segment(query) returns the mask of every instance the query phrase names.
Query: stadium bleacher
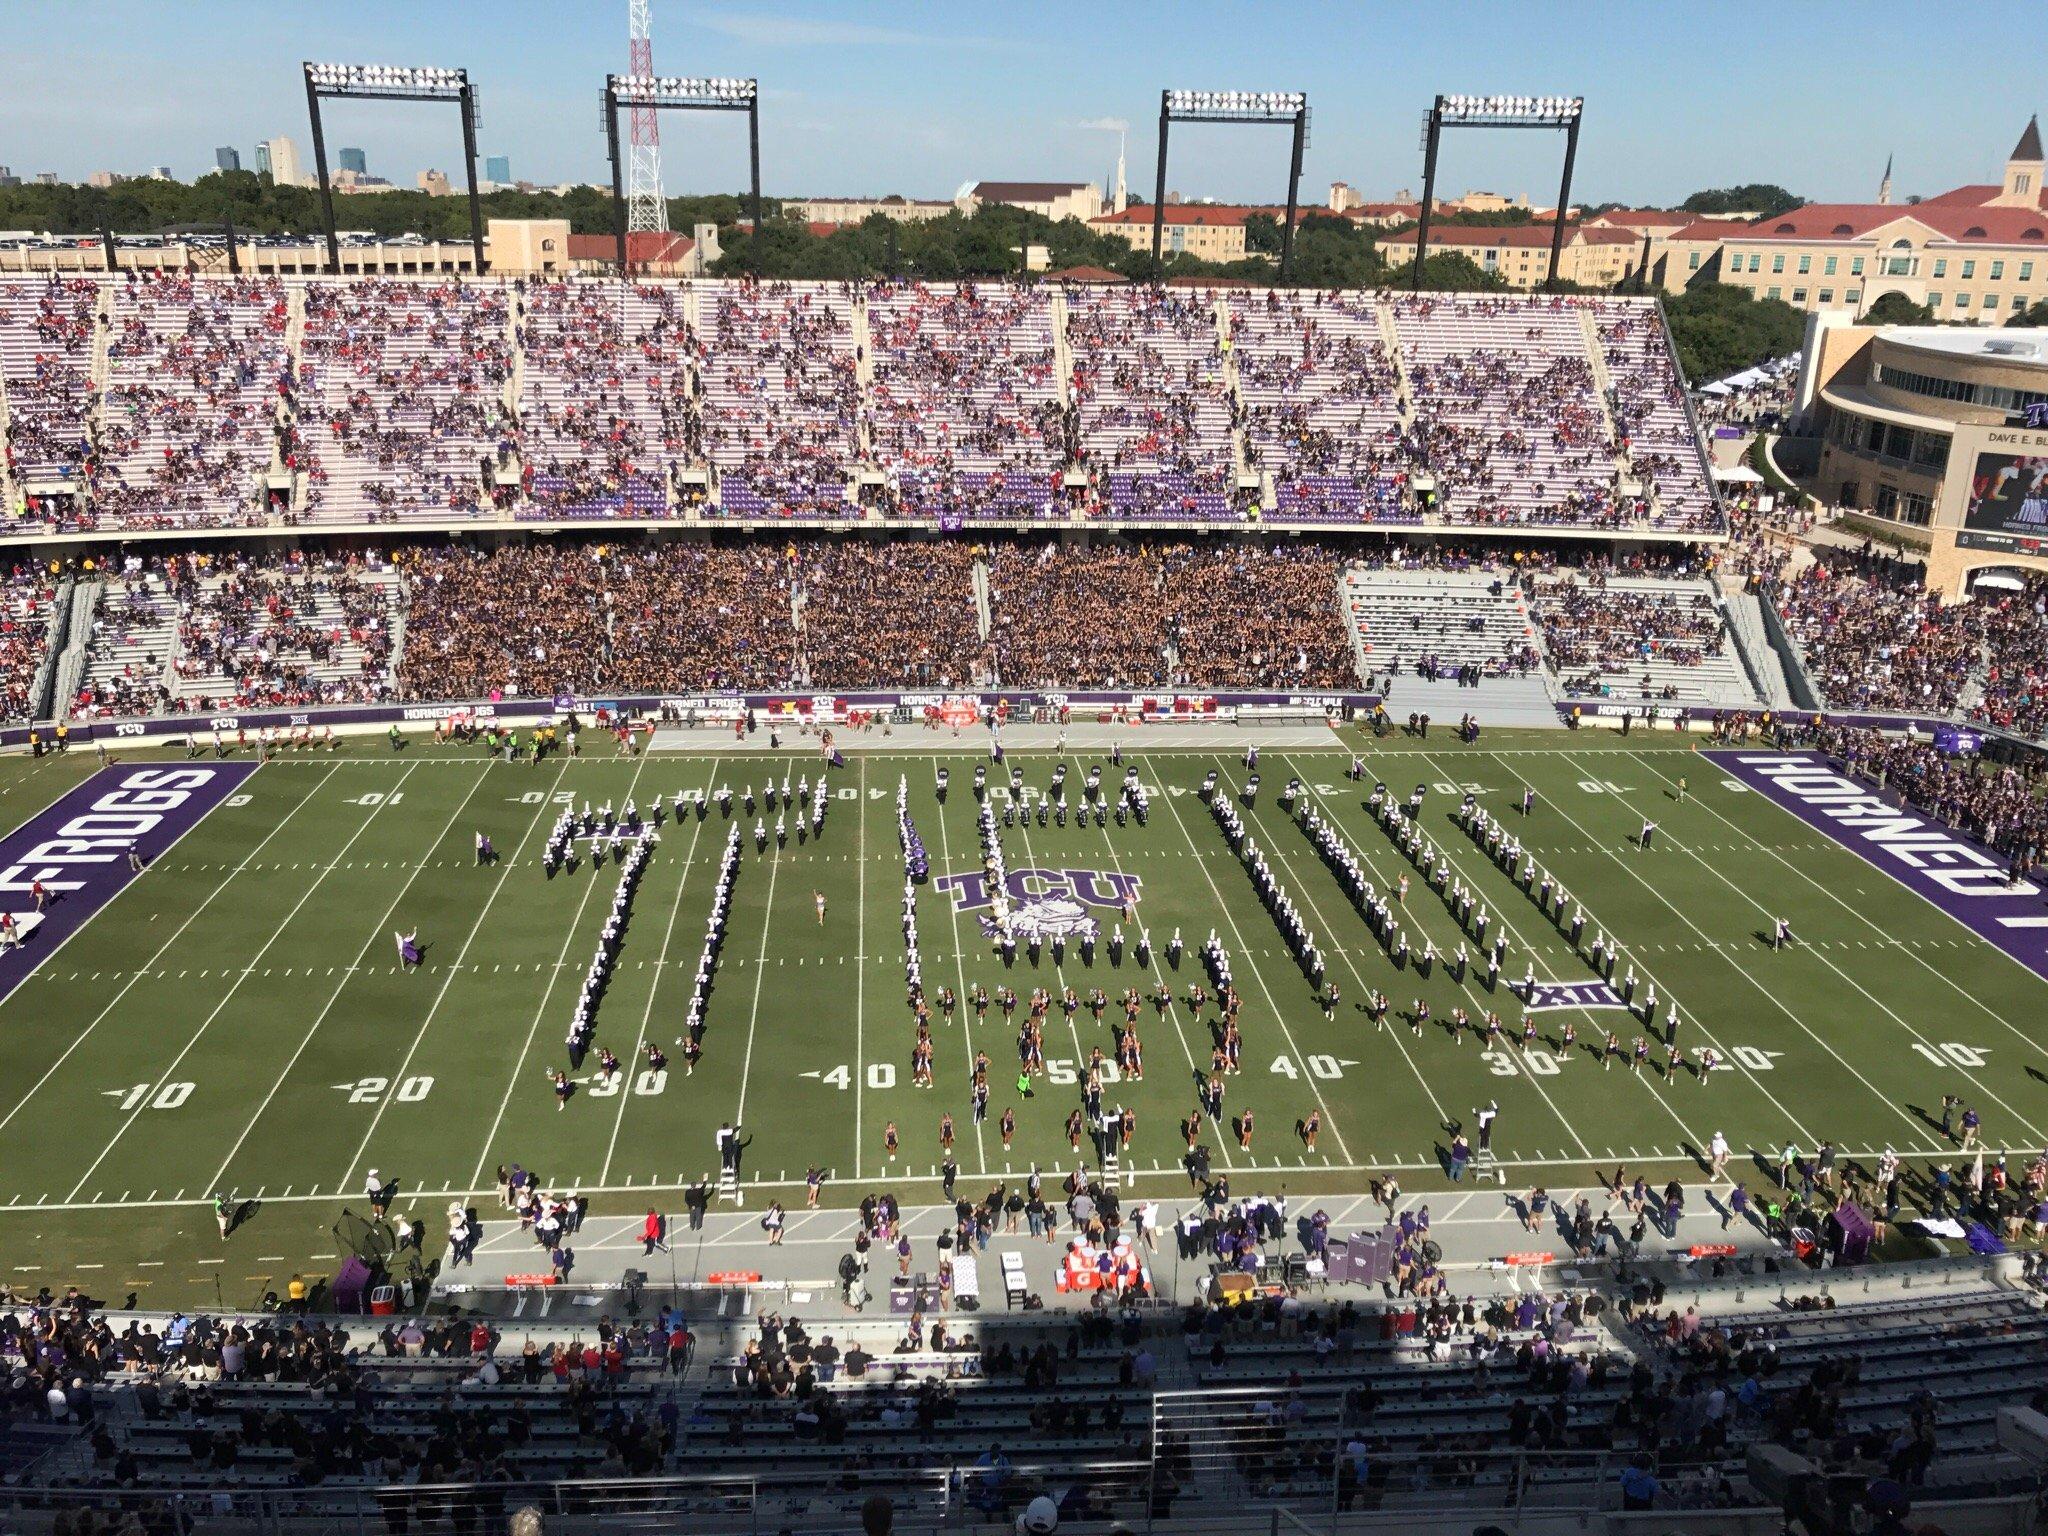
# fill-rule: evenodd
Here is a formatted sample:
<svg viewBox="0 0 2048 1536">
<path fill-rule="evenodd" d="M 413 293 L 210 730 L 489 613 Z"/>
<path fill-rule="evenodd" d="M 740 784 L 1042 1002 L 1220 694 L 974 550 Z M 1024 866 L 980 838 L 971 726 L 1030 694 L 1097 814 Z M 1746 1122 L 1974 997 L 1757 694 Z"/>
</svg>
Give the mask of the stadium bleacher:
<svg viewBox="0 0 2048 1536">
<path fill-rule="evenodd" d="M 40 492 L 32 515 L 73 528 L 322 527 L 406 523 L 643 521 L 689 511 L 742 520 L 893 518 L 930 523 L 1070 517 L 1156 523 L 1441 524 L 1725 532 L 1655 306 L 1643 300 L 1177 289 L 791 283 L 220 278 L 180 275 L 0 283 L 0 384 L 8 404 L 7 459 L 23 492 Z M 1646 484 L 1645 497 L 1618 493 L 1624 464 Z"/>
</svg>

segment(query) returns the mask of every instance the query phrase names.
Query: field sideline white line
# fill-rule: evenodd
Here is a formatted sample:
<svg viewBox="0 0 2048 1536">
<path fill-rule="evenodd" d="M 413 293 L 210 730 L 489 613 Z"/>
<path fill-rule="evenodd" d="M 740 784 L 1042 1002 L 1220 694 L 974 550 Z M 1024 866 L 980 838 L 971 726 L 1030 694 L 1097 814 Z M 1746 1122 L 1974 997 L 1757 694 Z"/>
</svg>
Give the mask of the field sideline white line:
<svg viewBox="0 0 2048 1536">
<path fill-rule="evenodd" d="M 1687 803 L 1695 803 L 1743 837 L 1746 842 L 1781 865 L 1856 918 L 1862 924 L 1889 940 L 1894 936 L 1826 885 L 1802 870 L 1739 823 L 1715 809 L 1704 797 L 1690 796 Z M 1911 949 L 1900 949 L 1903 954 L 2004 1027 L 2037 1053 L 2048 1057 L 2048 1045 L 2031 1036 L 1945 972 L 1931 965 Z M 1974 942 L 1974 946 L 2009 961 L 2033 981 L 2042 979 L 2033 970 L 1946 911 L 1924 893 L 1891 877 L 1879 867 L 1859 857 L 1859 862 L 1879 871 L 1895 888 L 1919 898 Z M 1784 807 L 1766 797 L 1758 797 L 1805 830 L 1809 825 Z M 1855 855 L 1854 850 L 1831 838 L 1823 846 Z M 1670 785 L 1675 782 L 1653 767 L 1649 770 Z"/>
<path fill-rule="evenodd" d="M 1811 1133 L 1762 1083 L 1755 1073 L 1739 1061 L 1730 1050 L 1705 1027 L 1699 1014 L 1688 1006 L 1685 1016 L 1709 1046 L 1722 1055 L 1731 1068 L 1740 1072 L 1787 1122 L 1809 1137 Z M 1482 867 L 1491 865 L 1484 852 L 1476 848 L 1468 837 L 1452 836 L 1439 845 L 1459 870 L 1460 879 L 1470 879 L 1458 856 L 1476 857 Z M 1668 1110 L 1694 1146 L 1704 1153 L 1712 1138 L 1701 1138 L 1696 1130 L 1686 1124 L 1666 1097 L 1644 1074 L 1631 1072 L 1654 1099 Z M 1504 929 L 1534 955 L 1536 949 L 1521 938 L 1520 931 L 1508 915 L 1506 907 L 1501 907 L 1498 914 Z M 1540 921 L 1550 937 L 1562 943 L 1582 964 L 1586 963 L 1566 937 L 1560 933 L 1546 916 Z M 1582 1010 L 1590 1028 L 1606 1033 L 1606 1026 L 1589 1010 Z M 1655 1020 L 1639 1021 L 1648 1036 L 1654 1040 L 1656 1036 Z M 1594 917 L 1593 910 L 1575 896 L 1574 903 L 1585 911 L 1590 922 Z M 1654 987 L 1657 979 L 1645 963 L 1643 970 L 1645 979 Z M 1428 754 L 1424 754 L 1424 762 L 1434 774 L 1439 767 Z M 1676 1001 L 1677 991 L 1667 987 L 1667 1000 Z M 1545 870 L 1561 886 L 1556 870 Z M 1508 877 L 1507 882 L 1511 892 L 1515 890 L 1515 881 Z M 1520 891 L 1519 898 L 1527 900 L 1528 892 Z M 1607 931 L 1606 924 L 1595 924 L 1603 931 Z M 1532 863 L 1536 860 L 1532 850 L 1530 856 Z M 1495 874 L 1504 873 L 1496 867 Z M 1557 979 L 1553 971 L 1550 979 Z M 1634 956 L 1632 945 L 1629 953 Z"/>
<path fill-rule="evenodd" d="M 1926 1128 L 1880 1090 L 1853 1065 L 1795 1014 L 1731 949 L 1712 946 L 1708 952 L 1720 958 L 1770 1002 L 1786 1018 L 1867 1089 L 1876 1101 L 1893 1110 L 1911 1127 L 1916 1137 L 1924 1137 L 1934 1146 Z M 1561 816 L 1606 858 L 1628 873 L 1639 885 L 1704 941 L 1709 936 L 1630 861 L 1623 859 L 1566 809 L 1561 794 L 1553 802 Z"/>
<path fill-rule="evenodd" d="M 703 814 L 694 815 L 694 825 L 688 849 L 683 856 L 675 894 L 633 1049 L 627 1060 L 631 1065 L 622 1068 L 617 1111 L 599 1181 L 608 1181 L 628 1101 L 635 1096 L 630 1089 L 640 1072 L 654 1005 L 666 967 L 667 958 L 676 920 L 682 907 L 689 872 L 695 862 L 703 831 L 709 819 L 709 805 L 717 775 L 715 764 L 701 791 Z"/>
<path fill-rule="evenodd" d="M 0 1117 L 0 1130 L 4 1128 L 65 1063 L 141 979 L 146 975 L 198 917 L 249 865 L 255 857 L 311 799 L 319 793 L 339 764 L 330 764 L 328 775 L 306 792 L 298 802 L 291 807 L 251 849 L 248 855 L 228 873 L 217 884 L 140 969 L 133 973 L 87 1026 L 76 1034 L 64 1051 L 4 1117 Z M 159 855 L 159 861 L 188 834 L 209 818 L 203 816 L 183 833 Z M 66 943 L 86 928 L 85 924 L 66 937 Z M 53 958 L 62 948 L 61 943 L 46 959 Z M 116 897 L 135 887 L 136 882 L 132 882 Z M 253 782 L 256 776 L 253 772 L 243 783 Z M 101 909 L 102 914 L 113 906 L 112 901 Z M 24 985 L 34 975 L 24 978 Z"/>
<path fill-rule="evenodd" d="M 1934 1043 L 1904 1017 L 1821 952 L 1794 943 L 1791 953 L 1796 958 L 1802 949 L 1906 1032 L 1911 1038 L 1933 1053 Z M 1767 921 L 1774 917 L 1770 909 L 1732 880 L 1720 869 L 1674 835 L 1670 844 L 1708 872 Z M 1977 1077 L 1972 1069 L 1955 1064 L 1955 1069 L 1975 1085 L 1979 1091 L 2037 1137 L 2043 1137 L 2042 1128 L 2022 1115 Z"/>
<path fill-rule="evenodd" d="M 599 886 L 598 871 L 593 867 L 571 920 L 565 927 L 564 938 L 546 985 L 542 990 L 520 1052 L 509 1076 L 507 1088 L 485 1139 L 471 1180 L 472 1184 L 480 1181 L 485 1164 L 490 1161 L 492 1147 L 524 1070 L 540 1021 L 544 1017 L 591 894 Z M 643 752 L 620 800 L 631 798 L 650 755 Z"/>
<path fill-rule="evenodd" d="M 155 1081 L 150 1094 L 144 1096 L 85 1170 L 67 1198 L 74 1199 L 98 1167 L 145 1110 L 150 1101 L 208 1030 L 270 948 L 289 926 L 335 866 L 330 861 L 307 886 L 284 920 L 275 928 L 246 966 L 242 968 L 199 1027 Z M 336 861 L 362 836 L 391 802 L 394 790 L 383 795 L 335 855 Z M 401 787 L 412 770 L 409 766 L 396 783 Z"/>
<path fill-rule="evenodd" d="M 1245 955 L 1246 964 L 1257 977 L 1281 1031 L 1304 1076 L 1309 1082 L 1318 1106 L 1322 1109 L 1331 1134 L 1336 1138 L 1340 1150 L 1348 1165 L 1352 1155 L 1319 1084 L 1297 1044 L 1261 967 L 1256 963 L 1232 912 L 1200 854 L 1200 850 L 1178 809 L 1177 798 L 1168 793 L 1162 797 L 1191 848 L 1196 854 L 1196 860 L 1224 918 Z M 1237 865 L 1240 874 L 1245 874 L 1241 861 L 1233 856 L 1232 862 Z"/>
<path fill-rule="evenodd" d="M 489 764 L 451 813 L 441 833 L 426 845 L 426 857 L 415 863 L 398 891 L 364 941 L 350 967 L 344 970 L 334 991 L 302 1035 L 297 1046 L 230 1149 L 209 1185 L 219 1191 L 231 1164 L 289 1076 L 369 952 L 421 871 L 425 869 L 479 788 L 490 777 Z M 394 1093 L 404 1069 L 391 1080 Z"/>
<path fill-rule="evenodd" d="M 1386 1159 L 1369 1164 L 1273 1163 L 1256 1166 L 1261 1176 L 1376 1175 L 1391 1171 L 1442 1174 L 1442 1159 L 1431 1156 L 1412 1160 Z M 211 1207 L 210 1195 L 206 1198 L 25 1203 L 0 1207 L 0 1216 L 78 1211 L 161 1210 Z M 1531 1169 L 1607 1169 L 1611 1158 L 1526 1158 L 1503 1156 L 1495 1159 L 1499 1167 Z M 610 1185 L 579 1184 L 580 1192 L 593 1195 L 625 1194 L 639 1201 L 651 1193 L 678 1193 L 692 1186 L 677 1181 Z M 405 1194 L 406 1201 L 495 1198 L 497 1187 L 418 1189 Z M 1171 1180 L 1184 1189 L 1187 1175 L 1176 1163 L 1156 1170 L 1126 1170 L 1127 1179 Z M 2041 1150 L 2030 1143 L 2023 1145 L 1984 1144 L 1987 1159 L 2005 1158 L 2026 1160 Z M 335 1204 L 335 1194 L 306 1193 L 263 1196 L 263 1204 Z M 1640 1156 L 1631 1162 L 1650 1167 L 1681 1166 L 1698 1169 L 1698 1160 L 1682 1153 Z M 743 1179 L 743 1190 L 803 1189 L 804 1179 Z M 1903 1162 L 1929 1163 L 1954 1157 L 1953 1147 L 1938 1147 L 1931 1150 L 1898 1152 Z M 1885 1148 L 1837 1148 L 1840 1158 L 1873 1164 Z M 938 1185 L 939 1175 L 893 1174 L 892 1183 Z M 1754 1190 L 1772 1179 L 1751 1160 L 1736 1165 L 1756 1169 L 1745 1177 Z M 1347 1199 L 1362 1192 L 1348 1188 L 1313 1197 L 1319 1199 Z M 1454 1186 L 1441 1190 L 1432 1184 L 1427 1192 L 1433 1197 L 1451 1199 L 1460 1191 Z M 851 1216 L 853 1207 L 832 1206 L 823 1209 Z M 1423 1191 L 1409 1189 L 1404 1198 L 1413 1199 Z"/>
</svg>

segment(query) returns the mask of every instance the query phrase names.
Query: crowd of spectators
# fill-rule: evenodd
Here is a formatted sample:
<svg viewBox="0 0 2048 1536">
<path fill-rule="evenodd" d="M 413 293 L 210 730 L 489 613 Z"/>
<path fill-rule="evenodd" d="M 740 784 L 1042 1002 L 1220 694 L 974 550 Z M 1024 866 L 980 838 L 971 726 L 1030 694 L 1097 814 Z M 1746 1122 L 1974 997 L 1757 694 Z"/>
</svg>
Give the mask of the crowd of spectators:
<svg viewBox="0 0 2048 1536">
<path fill-rule="evenodd" d="M 165 561 L 165 574 L 178 605 L 179 644 L 174 665 L 180 704 L 189 709 L 375 702 L 392 697 L 391 664 L 394 613 L 403 606 L 403 592 L 394 581 L 371 576 L 368 563 L 353 555 L 322 557 L 293 552 L 271 562 L 236 555 L 215 561 L 202 552 Z"/>
<path fill-rule="evenodd" d="M 904 685 L 922 688 L 959 688 L 979 682 L 989 671 L 976 615 L 972 574 L 977 550 L 960 540 L 882 543 L 830 540 L 806 549 L 796 564 L 800 579 L 804 672 L 811 684 L 820 688 Z"/>
<path fill-rule="evenodd" d="M 1144 549 L 1100 546 L 1068 556 L 1054 543 L 1002 543 L 991 548 L 988 555 L 991 638 L 1001 683 L 1008 688 L 1161 686 L 1169 680 L 1165 652 L 1167 642 L 1160 561 Z"/>
<path fill-rule="evenodd" d="M 4 379 L 8 405 L 7 460 L 14 480 L 83 479 L 87 459 L 87 425 L 91 391 L 90 375 L 101 286 L 90 279 L 51 276 L 45 280 L 0 280 L 0 379 Z"/>
<path fill-rule="evenodd" d="M 113 317 L 92 484 L 94 517 L 129 529 L 220 526 L 262 521 L 258 487 L 276 458 L 279 406 L 290 401 L 290 365 L 285 342 L 289 308 L 284 284 L 277 278 L 195 279 L 190 273 L 131 274 L 112 293 Z"/>
<path fill-rule="evenodd" d="M 593 691 L 784 687 L 794 679 L 795 649 L 790 616 L 794 552 L 764 541 L 727 545 L 666 541 L 652 544 L 576 543 L 502 547 L 486 551 L 444 547 L 399 557 L 412 594 L 398 684 L 407 699 L 460 699 Z"/>
<path fill-rule="evenodd" d="M 1988 653 L 1981 695 L 1970 710 L 1975 719 L 2032 739 L 2048 737 L 2048 579 L 2029 577 L 2021 592 L 1998 594 L 1980 587 L 1973 600 L 1984 609 L 1982 623 Z"/>
<path fill-rule="evenodd" d="M 529 282 L 518 287 L 519 342 L 525 359 L 518 419 L 523 481 L 529 508 L 535 516 L 662 516 L 668 511 L 663 460 L 681 461 L 693 446 L 687 335 L 675 289 L 587 283 Z"/>
<path fill-rule="evenodd" d="M 1831 708 L 1947 714 L 1954 710 L 1980 654 L 1983 608 L 1975 604 L 1949 604 L 1920 585 L 1918 568 L 1897 562 L 1852 557 L 1832 549 L 1820 549 L 1815 563 L 1775 584 L 1771 595 L 1788 632 L 1804 653 L 1805 666 L 1825 704 Z"/>
<path fill-rule="evenodd" d="M 17 562 L 0 581 L 0 718 L 10 723 L 27 719 L 34 702 L 32 690 L 45 658 L 57 581 L 38 564 Z"/>
<path fill-rule="evenodd" d="M 869 436 L 877 467 L 894 478 L 899 509 L 914 517 L 1039 516 L 1056 500 L 1066 456 L 1065 419 L 1057 384 L 1051 302 L 1044 288 L 995 284 L 942 286 L 915 284 L 868 289 L 865 302 L 873 360 Z"/>
<path fill-rule="evenodd" d="M 1698 588 L 1664 591 L 1610 588 L 1608 576 L 1596 570 L 1582 579 L 1575 575 L 1531 584 L 1533 604 L 1551 661 L 1560 668 L 1606 675 L 1628 674 L 1653 661 L 1666 665 L 1695 666 L 1723 651 L 1727 626 L 1721 609 L 1709 592 Z"/>
<path fill-rule="evenodd" d="M 490 476 L 511 424 L 504 393 L 513 368 L 508 289 L 500 284 L 368 280 L 306 287 L 304 360 L 300 372 L 300 428 L 288 465 L 307 474 L 306 521 L 387 522 L 427 515 L 474 515 L 510 503 L 512 492 Z"/>
<path fill-rule="evenodd" d="M 1343 559 L 1329 547 L 1313 544 L 1260 547 L 1226 544 L 1169 546 L 1161 552 L 1162 580 L 1160 599 L 1178 663 L 1174 680 L 1195 687 L 1274 689 L 1355 689 L 1359 679 L 1355 655 L 1338 604 L 1338 584 Z"/>
<path fill-rule="evenodd" d="M 2026 868 L 2037 868 L 2048 851 L 2048 772 L 2034 762 L 2002 763 L 1943 753 L 1928 742 L 1889 737 L 1871 728 L 1824 727 L 1816 738 L 1822 749 L 1840 758 L 1848 770 L 1872 778 L 1936 818 L 1962 830 Z"/>
<path fill-rule="evenodd" d="M 698 285 L 702 430 L 707 453 L 721 474 L 721 506 L 729 516 L 844 517 L 852 512 L 846 494 L 849 472 L 861 459 L 857 435 L 860 389 L 852 291 L 844 286 L 715 282 Z"/>
</svg>

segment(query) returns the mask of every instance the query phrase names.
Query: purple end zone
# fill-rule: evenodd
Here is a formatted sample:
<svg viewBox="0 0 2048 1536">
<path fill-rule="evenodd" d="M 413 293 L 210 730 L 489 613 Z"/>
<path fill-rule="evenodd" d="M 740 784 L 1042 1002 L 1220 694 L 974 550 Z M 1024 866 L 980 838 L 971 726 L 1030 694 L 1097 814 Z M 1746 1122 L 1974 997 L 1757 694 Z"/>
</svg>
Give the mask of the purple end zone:
<svg viewBox="0 0 2048 1536">
<path fill-rule="evenodd" d="M 1949 915 L 2044 979 L 2048 979 L 2048 909 L 2039 886 L 2029 881 L 2007 884 L 2008 861 L 1987 847 L 1901 803 L 1898 798 L 1839 771 L 1822 755 L 1721 750 L 1701 754 L 1716 766 L 1827 835 Z"/>
<path fill-rule="evenodd" d="M 132 844 L 146 864 L 157 858 L 249 778 L 258 764 L 215 761 L 209 764 L 145 764 L 101 770 L 0 840 L 0 910 L 11 912 L 24 937 L 16 949 L 0 951 L 0 999 L 4 999 L 51 954 L 134 879 L 127 853 Z M 32 888 L 39 880 L 52 899 L 37 922 Z"/>
</svg>

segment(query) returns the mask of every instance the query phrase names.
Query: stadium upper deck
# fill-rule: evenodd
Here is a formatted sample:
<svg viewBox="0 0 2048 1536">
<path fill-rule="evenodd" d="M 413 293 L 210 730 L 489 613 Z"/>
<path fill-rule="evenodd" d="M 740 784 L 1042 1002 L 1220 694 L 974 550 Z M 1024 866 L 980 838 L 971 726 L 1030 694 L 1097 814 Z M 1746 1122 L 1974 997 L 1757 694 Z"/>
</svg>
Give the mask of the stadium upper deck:
<svg viewBox="0 0 2048 1536">
<path fill-rule="evenodd" d="M 0 281 L 0 496 L 19 533 L 52 538 L 214 530 L 523 527 L 615 521 L 954 527 L 1076 522 L 1176 529 L 1299 525 L 1696 540 L 1726 535 L 1659 308 L 1636 298 L 1126 288 L 1075 293 L 1049 286 L 224 279 L 133 275 Z"/>
</svg>

